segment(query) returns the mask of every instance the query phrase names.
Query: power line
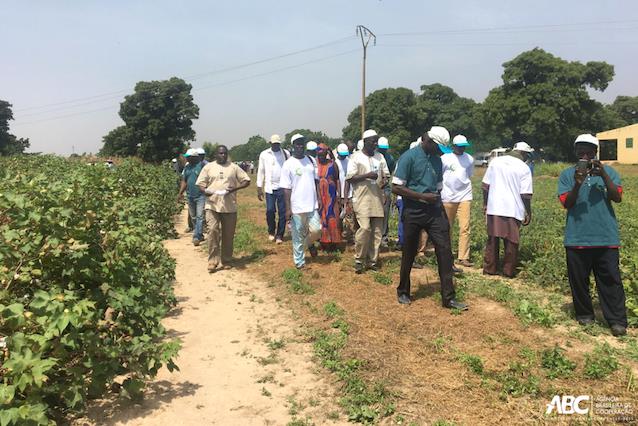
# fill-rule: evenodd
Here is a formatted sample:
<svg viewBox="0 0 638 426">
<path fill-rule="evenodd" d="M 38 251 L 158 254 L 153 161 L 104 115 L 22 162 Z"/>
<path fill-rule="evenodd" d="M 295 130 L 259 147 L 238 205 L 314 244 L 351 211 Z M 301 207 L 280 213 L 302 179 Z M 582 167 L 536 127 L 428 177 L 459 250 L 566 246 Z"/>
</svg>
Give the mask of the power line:
<svg viewBox="0 0 638 426">
<path fill-rule="evenodd" d="M 197 80 L 212 75 L 228 72 L 292 56 L 316 50 L 341 43 L 355 38 L 355 36 L 348 36 L 307 48 L 289 52 L 279 55 L 225 68 L 196 74 L 184 77 L 189 80 Z M 51 106 L 67 105 L 72 103 L 83 102 L 78 106 L 106 100 L 123 93 L 128 93 L 128 89 L 121 90 L 90 96 L 53 103 L 23 108 L 14 110 L 16 112 L 53 107 Z M 105 99 L 95 99 L 106 97 Z M 66 108 L 72 108 L 73 106 Z"/>
<path fill-rule="evenodd" d="M 324 61 L 338 57 L 354 53 L 359 51 L 359 49 L 353 49 L 347 51 L 305 62 L 275 69 L 270 71 L 223 82 L 205 86 L 193 88 L 192 92 L 197 92 L 208 89 L 232 84 L 238 82 L 260 77 L 280 72 L 305 66 L 307 65 Z M 108 107 L 73 113 L 26 122 L 19 122 L 19 121 L 12 123 L 12 126 L 16 126 L 41 123 L 80 115 L 83 115 L 111 109 L 115 106 L 111 105 Z M 162 98 L 169 98 L 173 95 L 166 95 Z"/>
</svg>

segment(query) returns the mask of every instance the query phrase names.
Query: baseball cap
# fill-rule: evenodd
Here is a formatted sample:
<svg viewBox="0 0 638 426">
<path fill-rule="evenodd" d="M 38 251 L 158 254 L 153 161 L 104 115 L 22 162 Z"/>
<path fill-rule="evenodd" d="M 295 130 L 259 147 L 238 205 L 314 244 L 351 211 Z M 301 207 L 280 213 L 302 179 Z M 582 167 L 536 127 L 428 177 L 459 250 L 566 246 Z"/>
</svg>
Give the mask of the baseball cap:
<svg viewBox="0 0 638 426">
<path fill-rule="evenodd" d="M 378 136 L 377 132 L 375 130 L 369 129 L 363 133 L 362 139 L 364 139 L 375 136 Z"/>
<path fill-rule="evenodd" d="M 440 150 L 444 153 L 448 153 L 452 152 L 450 145 L 450 136 L 448 131 L 445 127 L 439 126 L 432 126 L 430 130 L 427 133 L 430 139 L 431 139 L 438 145 Z"/>
<path fill-rule="evenodd" d="M 534 150 L 530 145 L 523 141 L 516 143 L 513 148 L 513 150 L 514 150 L 531 153 L 532 152 L 534 152 Z"/>
<path fill-rule="evenodd" d="M 206 153 L 204 149 L 202 148 L 196 148 L 195 150 L 198 156 L 199 155 L 205 155 Z"/>
<path fill-rule="evenodd" d="M 590 134 L 580 134 L 576 139 L 574 143 L 574 144 L 579 143 L 587 143 L 597 146 L 595 147 L 599 147 L 599 140 L 594 136 Z"/>
<path fill-rule="evenodd" d="M 465 147 L 470 146 L 470 144 L 466 137 L 463 135 L 459 135 L 461 134 L 457 135 L 456 135 L 453 140 L 453 145 L 461 147 Z"/>
<path fill-rule="evenodd" d="M 282 143 L 281 138 L 279 134 L 274 134 L 270 137 L 269 142 L 269 143 L 273 144 L 274 143 Z"/>
<path fill-rule="evenodd" d="M 380 137 L 378 141 L 378 148 L 384 149 L 388 149 L 390 148 L 388 139 L 385 137 Z"/>
<path fill-rule="evenodd" d="M 346 156 L 349 155 L 349 151 L 347 145 L 342 143 L 337 146 L 337 154 Z"/>
<path fill-rule="evenodd" d="M 198 155 L 196 151 L 197 150 L 190 148 L 192 149 L 188 149 L 184 155 L 184 157 L 198 156 L 196 155 Z"/>
<path fill-rule="evenodd" d="M 296 134 L 294 134 L 291 138 L 291 143 L 295 143 L 295 141 L 300 139 L 304 139 L 306 138 L 302 135 L 298 133 Z"/>
<path fill-rule="evenodd" d="M 306 150 L 312 151 L 317 149 L 318 147 L 317 143 L 313 141 L 309 141 L 306 145 Z"/>
</svg>

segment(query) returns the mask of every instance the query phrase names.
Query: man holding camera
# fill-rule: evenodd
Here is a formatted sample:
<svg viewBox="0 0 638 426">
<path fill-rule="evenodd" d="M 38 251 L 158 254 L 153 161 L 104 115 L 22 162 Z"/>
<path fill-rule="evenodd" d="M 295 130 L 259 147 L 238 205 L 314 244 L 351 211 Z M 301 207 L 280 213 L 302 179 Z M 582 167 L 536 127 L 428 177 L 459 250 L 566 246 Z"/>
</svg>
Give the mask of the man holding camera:
<svg viewBox="0 0 638 426">
<path fill-rule="evenodd" d="M 564 237 L 569 282 L 571 289 L 576 318 L 581 325 L 593 324 L 595 318 L 589 288 L 589 275 L 593 271 L 601 308 L 614 336 L 626 335 L 627 320 L 624 289 L 621 281 L 619 265 L 619 251 L 620 243 L 618 227 L 612 203 L 620 203 L 622 198 L 622 190 L 620 177 L 614 169 L 601 163 L 597 158 L 599 142 L 593 135 L 584 134 L 577 137 L 574 146 L 578 164 L 563 171 L 559 177 L 558 192 L 559 198 L 567 213 Z"/>
</svg>

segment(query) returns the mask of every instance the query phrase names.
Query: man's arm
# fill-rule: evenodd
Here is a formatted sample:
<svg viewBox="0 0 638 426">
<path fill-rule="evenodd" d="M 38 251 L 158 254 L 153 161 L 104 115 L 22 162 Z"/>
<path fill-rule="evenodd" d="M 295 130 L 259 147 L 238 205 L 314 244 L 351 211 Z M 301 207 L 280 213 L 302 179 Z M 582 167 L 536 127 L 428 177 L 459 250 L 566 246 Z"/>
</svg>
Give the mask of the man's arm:
<svg viewBox="0 0 638 426">
<path fill-rule="evenodd" d="M 258 200 L 263 201 L 263 189 L 265 178 L 265 162 L 263 158 L 263 153 L 259 157 L 258 162 L 257 179 L 256 181 L 257 191 Z"/>
<path fill-rule="evenodd" d="M 592 163 L 593 167 L 591 173 L 592 175 L 597 176 L 601 176 L 605 183 L 607 191 L 607 196 L 608 200 L 618 203 L 620 203 L 622 199 L 622 195 L 617 186 L 607 172 L 600 161 L 601 160 L 593 160 Z"/>
<path fill-rule="evenodd" d="M 187 185 L 185 179 L 182 178 L 180 182 L 180 187 L 179 191 L 178 198 L 181 198 L 187 187 Z"/>
<path fill-rule="evenodd" d="M 576 203 L 578 196 L 580 188 L 586 177 L 587 173 L 579 170 L 576 167 L 574 175 L 574 181 L 575 179 L 574 185 L 571 190 L 567 194 L 567 196 L 563 204 L 566 209 L 571 209 Z"/>
<path fill-rule="evenodd" d="M 398 184 L 393 182 L 392 187 L 392 192 L 405 198 L 408 198 L 427 203 L 437 203 L 440 199 L 440 193 L 420 193 L 410 189 L 403 185 Z"/>
<path fill-rule="evenodd" d="M 284 197 L 286 213 L 285 214 L 286 221 L 290 220 L 292 215 L 291 208 L 291 189 L 284 188 Z"/>
<path fill-rule="evenodd" d="M 525 209 L 526 212 L 525 217 L 522 223 L 523 226 L 527 226 L 531 221 L 532 214 L 531 205 L 532 194 L 521 194 L 521 198 L 523 202 Z"/>
<path fill-rule="evenodd" d="M 491 187 L 487 184 L 483 183 L 482 185 L 483 201 L 483 214 L 486 214 L 487 207 L 489 195 L 489 187 Z"/>
</svg>

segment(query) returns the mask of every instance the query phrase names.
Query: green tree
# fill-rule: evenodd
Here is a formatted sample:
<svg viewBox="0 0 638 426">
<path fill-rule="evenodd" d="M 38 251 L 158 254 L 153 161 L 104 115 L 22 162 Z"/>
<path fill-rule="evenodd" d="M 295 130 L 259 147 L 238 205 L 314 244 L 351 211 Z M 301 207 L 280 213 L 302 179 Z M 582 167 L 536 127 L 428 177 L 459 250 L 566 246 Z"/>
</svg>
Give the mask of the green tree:
<svg viewBox="0 0 638 426">
<path fill-rule="evenodd" d="M 270 146 L 266 139 L 259 135 L 255 135 L 250 137 L 248 141 L 244 144 L 234 146 L 230 148 L 229 155 L 232 161 L 257 161 L 260 153 Z"/>
<path fill-rule="evenodd" d="M 110 155 L 122 153 L 126 155 L 139 155 L 144 161 L 157 162 L 174 158 L 184 151 L 187 142 L 195 139 L 195 132 L 192 128 L 193 120 L 199 117 L 199 108 L 194 102 L 191 93 L 192 86 L 179 78 L 174 77 L 162 81 L 138 82 L 135 87 L 135 92 L 131 95 L 126 96 L 120 107 L 119 114 L 125 124 L 109 133 L 104 139 L 104 147 L 101 153 Z"/>
<path fill-rule="evenodd" d="M 210 161 L 214 160 L 215 153 L 219 145 L 218 143 L 215 143 L 207 141 L 202 144 L 202 147 L 206 153 L 205 158 Z"/>
<path fill-rule="evenodd" d="M 614 76 L 613 66 L 603 62 L 589 62 L 585 64 L 563 60 L 539 48 L 522 53 L 512 60 L 504 64 L 503 85 L 493 89 L 478 110 L 477 117 L 482 139 L 496 144 L 509 145 L 519 140 L 524 140 L 537 148 L 541 148 L 552 157 L 564 160 L 573 156 L 572 144 L 575 136 L 580 133 L 601 131 L 606 127 L 604 121 L 614 118 L 603 112 L 603 105 L 589 97 L 588 89 L 604 91 Z"/>
<path fill-rule="evenodd" d="M 412 90 L 405 88 L 385 88 L 373 92 L 366 97 L 366 128 L 374 129 L 381 135 L 387 137 L 393 149 L 402 152 L 409 146 L 410 142 L 416 139 L 417 132 L 416 96 Z M 357 142 L 361 137 L 361 107 L 357 106 L 348 116 L 348 124 L 343 130 L 343 138 Z"/>
<path fill-rule="evenodd" d="M 610 106 L 610 109 L 618 114 L 624 123 L 623 125 L 629 125 L 638 123 L 638 96 L 631 97 L 629 96 L 618 96 Z"/>
<path fill-rule="evenodd" d="M 9 121 L 13 119 L 12 106 L 13 105 L 6 101 L 0 100 L 0 156 L 5 156 L 21 154 L 30 146 L 29 140 L 24 138 L 18 138 L 9 132 Z"/>
</svg>

